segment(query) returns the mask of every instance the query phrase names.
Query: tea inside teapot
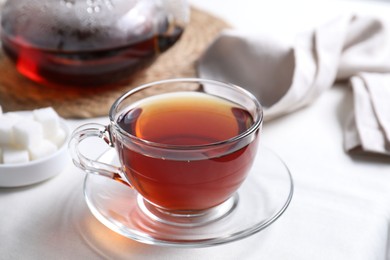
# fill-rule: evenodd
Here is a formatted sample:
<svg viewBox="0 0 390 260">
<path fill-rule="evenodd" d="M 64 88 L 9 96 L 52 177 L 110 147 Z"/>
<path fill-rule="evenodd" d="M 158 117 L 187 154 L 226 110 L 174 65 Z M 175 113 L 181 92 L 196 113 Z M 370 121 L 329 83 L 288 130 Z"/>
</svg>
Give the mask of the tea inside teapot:
<svg viewBox="0 0 390 260">
<path fill-rule="evenodd" d="M 48 0 L 9 0 L 3 5 L 1 20 L 2 29 L 1 38 L 4 51 L 15 63 L 17 69 L 20 73 L 37 82 L 50 85 L 88 86 L 107 85 L 130 80 L 137 72 L 151 64 L 158 55 L 171 47 L 180 37 L 188 21 L 189 11 L 187 2 L 178 0 L 166 1 L 160 0 L 60 0 L 56 1 Z"/>
</svg>

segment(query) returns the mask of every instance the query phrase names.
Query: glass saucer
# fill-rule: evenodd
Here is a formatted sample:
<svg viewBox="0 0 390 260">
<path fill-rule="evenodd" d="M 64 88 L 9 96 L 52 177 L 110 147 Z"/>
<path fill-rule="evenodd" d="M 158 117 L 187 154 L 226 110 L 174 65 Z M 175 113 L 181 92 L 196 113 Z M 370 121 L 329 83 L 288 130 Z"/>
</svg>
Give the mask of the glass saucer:
<svg viewBox="0 0 390 260">
<path fill-rule="evenodd" d="M 236 193 L 235 198 L 237 204 L 232 211 L 215 221 L 198 226 L 189 226 L 173 225 L 157 221 L 145 214 L 139 201 L 138 194 L 132 189 L 116 181 L 100 176 L 92 174 L 87 174 L 84 183 L 84 195 L 88 206 L 93 215 L 104 225 L 121 235 L 143 243 L 164 246 L 189 247 L 202 247 L 222 244 L 242 239 L 263 230 L 280 217 L 286 210 L 292 198 L 293 192 L 293 182 L 291 174 L 284 162 L 274 153 L 268 149 L 260 147 L 258 154 L 251 171 L 245 181 Z M 100 157 L 98 161 L 119 165 L 115 149 L 110 149 Z"/>
</svg>

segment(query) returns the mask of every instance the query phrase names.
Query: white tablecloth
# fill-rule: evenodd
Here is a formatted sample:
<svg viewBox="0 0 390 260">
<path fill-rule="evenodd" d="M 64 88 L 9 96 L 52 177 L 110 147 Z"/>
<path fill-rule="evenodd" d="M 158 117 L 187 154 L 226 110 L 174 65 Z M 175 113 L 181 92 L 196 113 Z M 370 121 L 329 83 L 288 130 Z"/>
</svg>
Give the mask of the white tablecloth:
<svg viewBox="0 0 390 260">
<path fill-rule="evenodd" d="M 123 237 L 111 231 L 95 219 L 89 211 L 84 200 L 82 187 L 84 174 L 70 163 L 58 176 L 40 184 L 21 188 L 0 188 L 0 259 L 229 259 L 348 259 L 361 260 L 390 259 L 389 229 L 390 213 L 390 158 L 356 157 L 345 153 L 343 149 L 342 129 L 353 102 L 350 88 L 340 84 L 325 93 L 310 106 L 295 113 L 264 124 L 262 143 L 282 157 L 292 172 L 295 183 L 295 193 L 291 204 L 284 215 L 268 228 L 248 238 L 236 242 L 208 248 L 192 249 L 168 248 L 141 244 Z M 248 31 L 276 31 L 289 34 L 312 27 L 341 13 L 354 11 L 378 15 L 389 15 L 390 3 L 369 1 L 365 2 L 351 1 L 277 1 L 227 0 L 223 1 L 193 0 L 194 4 L 215 13 L 230 22 L 237 28 Z M 88 120 L 67 120 L 72 128 L 89 121 L 107 123 L 107 118 L 95 118 Z M 97 155 L 104 145 L 90 145 L 91 155 Z"/>
</svg>

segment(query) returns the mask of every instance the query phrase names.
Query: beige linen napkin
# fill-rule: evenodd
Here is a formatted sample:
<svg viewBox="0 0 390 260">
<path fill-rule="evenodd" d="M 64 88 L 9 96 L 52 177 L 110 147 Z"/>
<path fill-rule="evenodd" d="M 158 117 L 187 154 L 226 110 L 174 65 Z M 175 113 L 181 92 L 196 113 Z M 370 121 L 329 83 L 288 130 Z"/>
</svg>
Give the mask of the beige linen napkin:
<svg viewBox="0 0 390 260">
<path fill-rule="evenodd" d="M 224 31 L 209 47 L 199 61 L 198 72 L 201 77 L 231 82 L 246 88 L 256 95 L 265 108 L 265 120 L 269 120 L 295 111 L 311 103 L 322 93 L 333 85 L 336 80 L 349 80 L 354 94 L 354 109 L 345 127 L 345 150 L 350 151 L 360 151 L 390 155 L 390 73 L 390 52 L 390 30 L 386 22 L 374 17 L 350 16 L 344 16 L 333 20 L 310 31 L 288 38 L 282 36 L 265 34 L 251 35 L 232 30 Z"/>
</svg>

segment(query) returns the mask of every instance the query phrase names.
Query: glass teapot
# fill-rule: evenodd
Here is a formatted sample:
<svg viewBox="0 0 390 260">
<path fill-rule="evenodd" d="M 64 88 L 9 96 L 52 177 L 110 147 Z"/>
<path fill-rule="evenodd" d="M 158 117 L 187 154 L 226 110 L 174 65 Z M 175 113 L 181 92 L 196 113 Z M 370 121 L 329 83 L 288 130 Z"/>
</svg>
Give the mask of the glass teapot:
<svg viewBox="0 0 390 260">
<path fill-rule="evenodd" d="M 48 85 L 90 86 L 107 85 L 129 81 L 138 72 L 152 63 L 158 55 L 171 47 L 180 37 L 189 19 L 189 10 L 188 3 L 184 0 L 9 0 L 4 3 L 1 12 L 1 39 L 4 52 L 15 62 L 16 67 L 19 72 L 34 81 Z"/>
</svg>

